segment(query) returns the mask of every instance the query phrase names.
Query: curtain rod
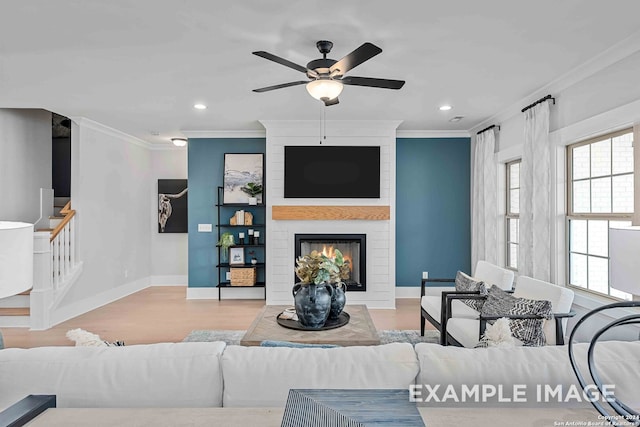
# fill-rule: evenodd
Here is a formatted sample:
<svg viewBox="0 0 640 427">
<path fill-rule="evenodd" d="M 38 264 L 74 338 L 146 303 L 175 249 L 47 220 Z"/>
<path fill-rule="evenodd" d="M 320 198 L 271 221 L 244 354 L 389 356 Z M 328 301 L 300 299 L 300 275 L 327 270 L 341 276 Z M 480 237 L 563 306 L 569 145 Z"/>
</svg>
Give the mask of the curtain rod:
<svg viewBox="0 0 640 427">
<path fill-rule="evenodd" d="M 500 130 L 500 126 L 494 124 L 482 130 L 477 132 L 477 136 L 478 135 L 484 132 L 492 129 L 497 127 L 498 132 Z"/>
<path fill-rule="evenodd" d="M 527 106 L 520 111 L 523 112 L 523 113 L 529 109 L 543 102 L 548 100 L 552 100 L 554 105 L 555 105 L 555 98 L 554 98 L 550 95 L 548 95 L 544 97 Z"/>
</svg>

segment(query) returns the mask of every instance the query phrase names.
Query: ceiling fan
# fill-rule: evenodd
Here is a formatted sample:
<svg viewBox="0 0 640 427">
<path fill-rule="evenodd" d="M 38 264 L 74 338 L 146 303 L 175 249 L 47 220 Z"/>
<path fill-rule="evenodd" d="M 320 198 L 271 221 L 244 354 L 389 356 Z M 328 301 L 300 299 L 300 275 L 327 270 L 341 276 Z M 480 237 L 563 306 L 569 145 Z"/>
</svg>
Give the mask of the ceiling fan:
<svg viewBox="0 0 640 427">
<path fill-rule="evenodd" d="M 306 67 L 294 63 L 285 59 L 264 51 L 252 52 L 253 54 L 288 67 L 306 74 L 309 80 L 290 82 L 252 90 L 259 93 L 299 85 L 306 84 L 307 90 L 311 96 L 324 102 L 326 106 L 334 105 L 339 103 L 338 97 L 343 89 L 343 85 L 362 86 L 400 90 L 406 81 L 364 77 L 344 76 L 345 73 L 382 52 L 382 49 L 368 42 L 365 43 L 338 61 L 326 57 L 334 45 L 331 41 L 321 40 L 315 44 L 323 57 L 309 62 Z"/>
</svg>

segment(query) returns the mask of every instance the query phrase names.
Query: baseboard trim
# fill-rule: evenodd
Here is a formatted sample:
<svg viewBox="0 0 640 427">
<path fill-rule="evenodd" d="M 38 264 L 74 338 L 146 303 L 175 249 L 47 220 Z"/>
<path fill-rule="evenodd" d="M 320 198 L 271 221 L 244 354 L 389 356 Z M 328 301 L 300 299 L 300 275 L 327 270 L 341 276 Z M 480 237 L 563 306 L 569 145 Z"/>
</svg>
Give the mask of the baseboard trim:
<svg viewBox="0 0 640 427">
<path fill-rule="evenodd" d="M 218 299 L 218 289 L 211 287 L 187 287 L 186 299 Z"/>
<path fill-rule="evenodd" d="M 396 286 L 395 290 L 395 294 L 396 298 L 420 298 L 420 292 L 421 288 L 418 286 Z"/>
<path fill-rule="evenodd" d="M 150 286 L 188 286 L 188 275 L 159 275 L 157 276 L 150 276 Z"/>
<path fill-rule="evenodd" d="M 150 277 L 147 277 L 131 282 L 125 284 L 71 304 L 70 305 L 57 308 L 51 315 L 51 322 L 47 329 L 58 324 L 70 319 L 98 308 L 149 287 Z"/>
<path fill-rule="evenodd" d="M 264 288 L 237 288 L 235 289 L 225 289 L 222 293 L 222 300 L 229 299 L 264 299 Z M 216 287 L 189 287 L 187 290 L 187 299 L 218 299 L 218 295 L 219 289 Z"/>
</svg>

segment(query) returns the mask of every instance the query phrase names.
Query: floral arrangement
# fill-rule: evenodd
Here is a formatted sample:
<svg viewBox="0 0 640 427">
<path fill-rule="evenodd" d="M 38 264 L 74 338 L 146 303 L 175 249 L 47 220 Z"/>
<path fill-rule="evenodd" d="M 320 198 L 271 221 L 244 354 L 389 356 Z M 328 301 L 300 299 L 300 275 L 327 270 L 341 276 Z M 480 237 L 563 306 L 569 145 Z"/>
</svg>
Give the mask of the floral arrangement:
<svg viewBox="0 0 640 427">
<path fill-rule="evenodd" d="M 307 255 L 298 257 L 296 261 L 295 273 L 303 284 L 309 284 L 314 283 L 317 285 L 324 282 L 331 283 L 340 283 L 349 277 L 350 269 L 349 261 L 345 261 L 342 253 L 337 248 L 334 252 L 335 256 L 331 258 L 315 250 Z"/>
</svg>

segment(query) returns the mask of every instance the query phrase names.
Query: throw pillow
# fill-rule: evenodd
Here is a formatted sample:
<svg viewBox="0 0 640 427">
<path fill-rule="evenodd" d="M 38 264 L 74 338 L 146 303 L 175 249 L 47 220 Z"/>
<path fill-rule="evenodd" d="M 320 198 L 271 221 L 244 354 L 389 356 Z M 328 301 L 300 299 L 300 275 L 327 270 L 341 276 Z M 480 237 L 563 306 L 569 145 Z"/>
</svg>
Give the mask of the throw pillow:
<svg viewBox="0 0 640 427">
<path fill-rule="evenodd" d="M 516 342 L 511 333 L 510 324 L 510 320 L 506 318 L 500 318 L 492 325 L 488 325 L 479 343 L 474 348 L 500 347 L 515 347 Z"/>
<path fill-rule="evenodd" d="M 101 339 L 100 336 L 82 329 L 78 328 L 78 329 L 69 330 L 66 334 L 66 336 L 69 340 L 74 341 L 76 346 L 105 346 L 109 347 L 116 346 L 125 346 L 125 342 L 121 341 L 109 342 Z"/>
<path fill-rule="evenodd" d="M 485 286 L 483 282 L 476 279 L 460 271 L 458 271 L 456 275 L 455 282 L 455 287 L 456 291 L 469 292 L 474 292 L 479 291 L 481 295 L 486 295 L 487 291 Z M 475 310 L 480 311 L 485 300 L 477 299 L 469 299 L 467 300 L 460 300 L 464 303 Z"/>
<path fill-rule="evenodd" d="M 546 344 L 546 339 L 543 330 L 544 320 L 552 318 L 552 309 L 551 302 L 546 300 L 534 300 L 523 298 L 517 298 L 494 285 L 488 291 L 488 295 L 482 307 L 481 314 L 490 316 L 503 315 L 536 315 L 542 317 L 539 319 L 510 319 L 510 328 L 513 336 L 523 342 L 523 346 L 542 346 Z"/>
</svg>

